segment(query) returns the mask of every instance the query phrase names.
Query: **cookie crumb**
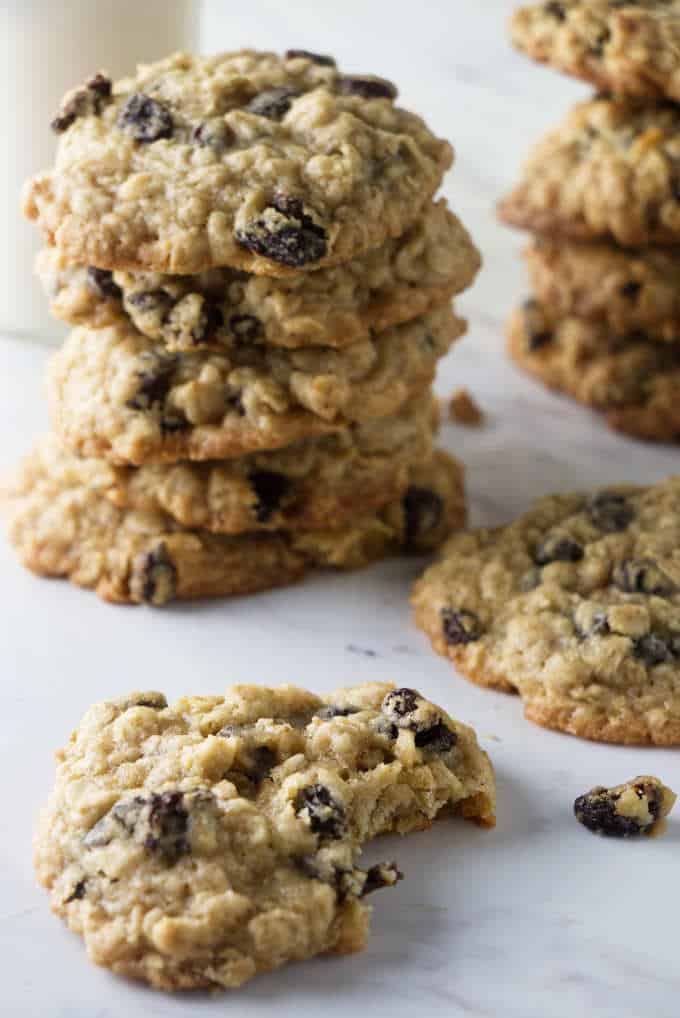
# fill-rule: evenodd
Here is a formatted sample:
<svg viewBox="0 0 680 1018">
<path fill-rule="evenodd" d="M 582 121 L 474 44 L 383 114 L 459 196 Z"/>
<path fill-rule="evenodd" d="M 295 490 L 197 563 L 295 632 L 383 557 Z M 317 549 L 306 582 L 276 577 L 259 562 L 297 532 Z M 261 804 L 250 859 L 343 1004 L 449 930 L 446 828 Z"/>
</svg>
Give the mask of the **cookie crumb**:
<svg viewBox="0 0 680 1018">
<path fill-rule="evenodd" d="M 455 423 L 468 427 L 480 427 L 484 422 L 484 413 L 466 388 L 460 388 L 454 392 L 449 401 L 448 406 L 448 418 Z"/>
<path fill-rule="evenodd" d="M 625 838 L 662 833 L 664 819 L 675 805 L 676 795 L 657 778 L 652 776 L 639 776 L 621 785 L 610 788 L 597 786 L 587 793 L 577 798 L 574 804 L 574 812 L 578 821 L 593 833 L 611 837 Z"/>
</svg>

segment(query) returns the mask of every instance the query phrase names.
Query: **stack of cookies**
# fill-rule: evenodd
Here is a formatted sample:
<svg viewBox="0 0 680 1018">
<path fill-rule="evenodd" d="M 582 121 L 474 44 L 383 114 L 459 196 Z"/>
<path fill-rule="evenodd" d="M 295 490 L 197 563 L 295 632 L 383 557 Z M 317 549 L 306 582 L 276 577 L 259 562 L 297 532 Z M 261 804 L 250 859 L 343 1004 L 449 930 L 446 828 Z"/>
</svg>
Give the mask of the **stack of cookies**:
<svg viewBox="0 0 680 1018">
<path fill-rule="evenodd" d="M 466 328 L 451 309 L 451 298 L 471 284 L 481 260 L 463 225 L 434 194 L 453 158 L 450 144 L 435 137 L 420 118 L 395 105 L 396 88 L 384 79 L 341 75 L 332 58 L 299 51 L 278 55 L 245 51 L 207 59 L 178 54 L 114 85 L 101 73 L 67 96 L 52 126 L 61 137 L 55 167 L 28 182 L 25 212 L 39 223 L 49 244 L 37 263 L 55 314 L 75 327 L 49 368 L 48 393 L 55 433 L 42 441 L 22 467 L 9 492 L 12 539 L 25 565 L 42 574 L 67 576 L 110 600 L 159 603 L 175 598 L 244 593 L 291 582 L 312 565 L 355 568 L 395 550 L 430 550 L 465 519 L 461 465 L 433 447 L 438 418 L 431 388 L 437 363 Z"/>
<path fill-rule="evenodd" d="M 520 8 L 513 20 L 513 40 L 529 57 L 594 84 L 601 93 L 580 105 L 533 150 L 519 184 L 500 205 L 500 216 L 508 224 L 533 231 L 536 238 L 526 254 L 535 297 L 514 315 L 510 328 L 510 352 L 517 362 L 543 382 L 602 412 L 613 428 L 650 440 L 677 441 L 680 431 L 680 183 L 680 3 L 655 0 L 566 0 Z"/>
</svg>

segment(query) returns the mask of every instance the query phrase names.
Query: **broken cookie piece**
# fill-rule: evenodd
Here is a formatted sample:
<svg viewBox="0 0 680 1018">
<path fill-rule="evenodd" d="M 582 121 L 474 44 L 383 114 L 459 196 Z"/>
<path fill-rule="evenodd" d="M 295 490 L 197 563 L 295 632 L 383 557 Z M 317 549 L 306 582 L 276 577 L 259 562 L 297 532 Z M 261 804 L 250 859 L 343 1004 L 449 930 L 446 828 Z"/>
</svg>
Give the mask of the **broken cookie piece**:
<svg viewBox="0 0 680 1018">
<path fill-rule="evenodd" d="M 657 778 L 652 776 L 639 776 L 623 784 L 610 788 L 597 786 L 587 793 L 577 798 L 574 804 L 574 812 L 577 820 L 591 832 L 610 837 L 628 838 L 654 834 L 660 828 L 660 824 L 674 806 L 677 796 Z"/>
<path fill-rule="evenodd" d="M 466 388 L 460 388 L 454 392 L 448 403 L 448 417 L 454 423 L 469 427 L 480 427 L 484 422 L 484 413 Z"/>
</svg>

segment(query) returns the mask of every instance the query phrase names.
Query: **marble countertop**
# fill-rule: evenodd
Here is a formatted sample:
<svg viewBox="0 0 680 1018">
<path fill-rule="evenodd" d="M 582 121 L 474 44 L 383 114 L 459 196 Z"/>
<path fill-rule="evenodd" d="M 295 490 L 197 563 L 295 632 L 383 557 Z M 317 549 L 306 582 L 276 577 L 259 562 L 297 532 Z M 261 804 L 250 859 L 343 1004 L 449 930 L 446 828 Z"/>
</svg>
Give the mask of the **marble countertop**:
<svg viewBox="0 0 680 1018">
<path fill-rule="evenodd" d="M 353 576 L 318 576 L 292 589 L 245 599 L 152 610 L 112 607 L 66 584 L 40 580 L 19 568 L 4 542 L 0 546 L 2 617 L 0 628 L 3 804 L 0 845 L 0 959 L 3 1011 L 9 1018 L 150 1018 L 239 1014 L 239 1018 L 336 1016 L 369 1013 L 377 1017 L 409 1014 L 514 1018 L 648 1018 L 677 1018 L 679 986 L 676 927 L 680 896 L 677 874 L 680 821 L 672 821 L 664 838 L 639 843 L 613 843 L 590 836 L 571 818 L 572 799 L 595 783 L 613 783 L 647 771 L 680 788 L 680 757 L 677 752 L 606 747 L 543 731 L 523 721 L 519 700 L 472 687 L 435 656 L 410 619 L 407 597 L 419 565 L 397 560 Z M 321 690 L 376 678 L 419 686 L 456 716 L 474 725 L 497 770 L 499 801 L 497 830 L 486 833 L 461 823 L 442 823 L 429 832 L 368 849 L 367 858 L 396 856 L 407 877 L 394 891 L 376 897 L 369 950 L 353 958 L 314 961 L 271 974 L 224 998 L 163 996 L 116 979 L 87 963 L 80 941 L 55 920 L 31 873 L 30 840 L 35 817 L 52 781 L 52 757 L 90 702 L 141 687 L 161 688 L 171 699 L 184 692 L 212 693 L 233 682 L 295 682 Z M 622 480 L 651 481 L 678 469 L 678 450 L 635 443 L 608 433 L 599 420 L 523 378 L 502 355 L 503 319 L 525 291 L 518 255 L 522 240 L 494 224 L 492 203 L 510 182 L 529 143 L 585 90 L 513 56 L 504 37 L 504 21 L 513 5 L 505 0 L 405 3 L 281 4 L 254 0 L 226 16 L 224 4 L 209 4 L 205 34 L 210 50 L 248 44 L 333 51 L 346 68 L 373 71 L 400 81 L 404 103 L 422 110 L 437 129 L 454 140 L 459 157 L 444 190 L 471 229 L 485 256 L 485 270 L 463 303 L 471 332 L 440 369 L 441 394 L 466 384 L 488 415 L 484 429 L 444 428 L 442 442 L 465 461 L 474 523 L 501 523 L 542 493 Z M 45 348 L 4 338 L 0 342 L 0 468 L 9 467 L 47 423 L 40 390 Z"/>
</svg>

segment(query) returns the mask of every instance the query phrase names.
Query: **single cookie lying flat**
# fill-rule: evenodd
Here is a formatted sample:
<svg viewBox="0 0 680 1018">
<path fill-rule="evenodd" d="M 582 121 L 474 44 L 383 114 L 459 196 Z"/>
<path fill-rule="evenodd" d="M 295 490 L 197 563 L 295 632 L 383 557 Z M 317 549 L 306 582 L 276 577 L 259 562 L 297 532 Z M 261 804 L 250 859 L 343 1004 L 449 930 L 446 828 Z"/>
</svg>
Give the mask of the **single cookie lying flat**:
<svg viewBox="0 0 680 1018">
<path fill-rule="evenodd" d="M 231 269 L 215 269 L 196 276 L 170 276 L 157 273 L 127 273 L 72 266 L 58 249 L 48 248 L 37 259 L 37 271 L 51 300 L 51 312 L 68 323 L 101 327 L 129 320 L 143 334 L 177 351 L 195 351 L 197 347 L 228 348 L 244 343 L 266 344 L 292 348 L 321 345 L 340 347 L 369 339 L 371 334 L 408 321 L 450 301 L 451 297 L 469 287 L 480 265 L 480 257 L 466 230 L 442 201 L 430 207 L 419 221 L 400 237 L 341 266 L 281 279 L 250 275 Z"/>
<path fill-rule="evenodd" d="M 411 470 L 407 490 L 397 500 L 338 529 L 249 533 L 232 536 L 181 527 L 173 517 L 159 509 L 119 508 L 93 486 L 82 486 L 82 464 L 73 454 L 53 443 L 39 444 L 7 486 L 1 497 L 9 520 L 9 536 L 24 566 L 41 575 L 67 578 L 77 585 L 93 589 L 107 601 L 160 605 L 171 600 L 239 595 L 293 583 L 313 566 L 355 570 L 398 551 L 426 552 L 440 545 L 453 528 L 464 525 L 466 515 L 462 466 L 442 452 Z"/>
<path fill-rule="evenodd" d="M 456 813 L 490 827 L 494 822 L 495 788 L 492 768 L 473 731 L 413 691 L 377 683 L 344 689 L 324 699 L 293 687 L 234 686 L 222 696 L 186 697 L 169 706 L 160 693 L 138 693 L 91 707 L 57 759 L 56 785 L 35 836 L 35 865 L 39 881 L 50 889 L 52 909 L 84 938 L 91 959 L 121 975 L 141 979 L 161 989 L 233 988 L 260 972 L 322 953 L 348 953 L 365 947 L 370 913 L 361 899 L 372 890 L 395 883 L 400 875 L 393 863 L 362 870 L 357 866 L 362 841 L 386 832 L 420 830 L 442 813 Z"/>
<path fill-rule="evenodd" d="M 516 311 L 509 324 L 509 353 L 518 364 L 545 384 L 601 411 L 612 428 L 640 438 L 658 441 L 677 441 L 680 437 L 680 345 L 655 343 L 638 331 L 620 337 L 611 333 L 606 326 L 573 317 L 554 319 L 538 302 L 530 301 L 523 308 Z"/>
<path fill-rule="evenodd" d="M 173 353 L 130 328 L 115 326 L 96 331 L 77 327 L 53 358 L 48 373 L 48 396 L 54 424 L 64 441 L 80 454 L 109 458 L 112 462 L 139 464 L 187 459 L 217 459 L 285 446 L 304 437 L 332 432 L 349 424 L 395 413 L 404 402 L 430 384 L 438 361 L 466 328 L 448 307 L 376 335 L 373 339 L 341 350 L 319 347 L 288 351 L 245 344 L 225 353 Z"/>
<path fill-rule="evenodd" d="M 437 652 L 448 656 L 465 676 L 480 684 L 521 693 L 527 718 L 539 724 L 597 741 L 637 744 L 680 745 L 680 476 L 648 488 L 616 487 L 593 493 L 546 497 L 507 527 L 454 535 L 443 549 L 441 560 L 427 571 L 416 586 L 413 598 L 418 625 L 428 633 Z"/>
<path fill-rule="evenodd" d="M 331 59 L 305 55 L 283 56 L 247 50 L 204 58 L 181 54 L 139 68 L 136 76 L 113 84 L 101 74 L 67 97 L 53 125 L 61 137 L 54 170 L 37 175 L 25 190 L 25 212 L 38 221 L 48 240 L 76 263 L 101 267 L 189 274 L 226 265 L 273 277 L 343 262 L 402 233 L 418 218 L 453 160 L 450 144 L 435 137 L 420 118 L 394 105 L 396 87 L 380 78 L 341 75 Z"/>
<path fill-rule="evenodd" d="M 614 333 L 622 336 L 642 330 L 649 339 L 680 344 L 680 248 L 650 248 L 626 250 L 611 244 L 589 244 L 539 238 L 525 252 L 532 291 L 549 309 L 553 317 L 560 318 L 572 315 L 601 323 Z"/>
<path fill-rule="evenodd" d="M 520 182 L 499 205 L 499 216 L 505 223 L 536 232 L 587 240 L 614 238 L 620 245 L 633 246 L 680 243 L 680 107 L 669 104 L 659 106 L 601 97 L 578 105 L 559 126 L 534 148 L 524 168 Z"/>
<path fill-rule="evenodd" d="M 102 459 L 68 457 L 71 484 L 87 488 L 122 509 L 166 513 L 183 526 L 232 535 L 248 531 L 336 529 L 356 518 L 368 515 L 405 494 L 411 469 L 432 458 L 437 415 L 433 397 L 423 396 L 405 406 L 398 416 L 379 418 L 327 436 L 305 439 L 281 450 L 227 460 L 154 464 L 141 467 L 117 467 Z M 39 457 L 43 463 L 65 459 L 57 436 L 49 435 L 41 441 Z"/>
<path fill-rule="evenodd" d="M 559 2 L 544 2 L 519 9 L 512 19 L 512 37 L 515 45 L 533 59 L 550 65 L 558 70 L 590 82 L 603 91 L 652 99 L 670 98 L 680 102 L 680 4 L 674 0 L 559 0 Z"/>
<path fill-rule="evenodd" d="M 593 833 L 620 838 L 636 837 L 643 834 L 652 835 L 661 830 L 664 818 L 670 813 L 676 801 L 677 796 L 654 776 L 639 776 L 624 784 L 610 788 L 597 786 L 587 793 L 577 798 L 574 804 L 574 812 L 577 820 Z"/>
</svg>

